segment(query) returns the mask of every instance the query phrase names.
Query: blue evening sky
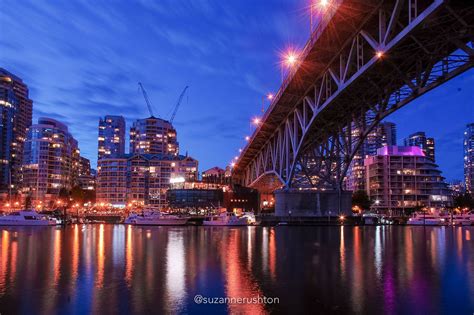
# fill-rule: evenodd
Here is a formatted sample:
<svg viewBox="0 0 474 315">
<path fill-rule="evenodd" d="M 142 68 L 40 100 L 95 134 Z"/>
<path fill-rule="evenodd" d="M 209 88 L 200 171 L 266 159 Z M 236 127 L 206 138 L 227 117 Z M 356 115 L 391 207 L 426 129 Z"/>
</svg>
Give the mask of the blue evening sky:
<svg viewBox="0 0 474 315">
<path fill-rule="evenodd" d="M 41 116 L 53 117 L 68 124 L 71 132 L 78 140 L 82 154 L 95 164 L 97 151 L 97 126 L 99 117 L 108 114 L 126 116 L 128 129 L 132 120 L 149 116 L 142 96 L 136 82 L 141 81 L 147 90 L 156 114 L 167 119 L 184 86 L 190 87 L 175 120 L 181 152 L 187 152 L 199 160 L 201 171 L 216 165 L 224 167 L 245 143 L 243 139 L 250 131 L 249 120 L 260 113 L 263 94 L 277 90 L 280 82 L 278 55 L 287 46 L 302 47 L 308 35 L 309 21 L 305 0 L 286 0 L 262 1 L 240 0 L 218 1 L 177 0 L 39 1 L 3 0 L 0 15 L 0 66 L 23 78 L 30 88 L 30 95 L 34 102 L 34 122 Z M 470 71 L 413 102 L 388 119 L 397 123 L 399 142 L 410 133 L 421 130 L 437 140 L 437 161 L 448 180 L 462 178 L 462 138 L 465 125 L 474 121 L 474 72 Z"/>
</svg>

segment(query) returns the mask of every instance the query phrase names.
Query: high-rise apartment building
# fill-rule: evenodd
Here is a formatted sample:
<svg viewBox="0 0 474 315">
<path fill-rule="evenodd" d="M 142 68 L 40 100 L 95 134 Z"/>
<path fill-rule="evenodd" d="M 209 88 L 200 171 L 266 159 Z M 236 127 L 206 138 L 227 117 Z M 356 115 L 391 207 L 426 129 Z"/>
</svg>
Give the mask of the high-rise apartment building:
<svg viewBox="0 0 474 315">
<path fill-rule="evenodd" d="M 410 135 L 406 138 L 404 140 L 404 145 L 407 146 L 416 146 L 422 149 L 426 156 L 432 160 L 433 161 L 435 161 L 435 143 L 434 138 L 426 137 L 426 136 L 425 132 L 420 131 Z"/>
<path fill-rule="evenodd" d="M 157 207 L 163 207 L 166 203 L 166 193 L 172 183 L 198 180 L 198 161 L 188 156 L 177 155 L 127 154 L 119 157 L 98 160 L 97 193 L 97 202 L 121 206 L 125 205 L 129 203 L 140 205 L 145 205 Z"/>
<path fill-rule="evenodd" d="M 98 135 L 98 159 L 114 157 L 125 154 L 125 126 L 126 126 L 124 117 L 120 116 L 107 115 L 99 120 Z"/>
<path fill-rule="evenodd" d="M 474 123 L 469 123 L 466 127 L 464 134 L 464 175 L 466 191 L 467 192 L 474 196 Z"/>
<path fill-rule="evenodd" d="M 95 188 L 95 177 L 92 173 L 90 165 L 90 160 L 86 158 L 81 156 L 79 162 L 79 164 L 77 182 L 74 183 L 74 186 L 78 186 L 83 190 L 94 190 Z"/>
<path fill-rule="evenodd" d="M 150 117 L 148 118 L 135 121 L 130 129 L 130 153 L 135 154 L 158 154 L 173 155 L 177 156 L 179 153 L 179 145 L 177 141 L 177 135 L 176 131 L 170 122 L 159 118 Z"/>
<path fill-rule="evenodd" d="M 9 193 L 18 191 L 21 179 L 21 166 L 23 158 L 24 144 L 28 127 L 31 125 L 32 115 L 32 101 L 29 97 L 28 87 L 23 82 L 20 78 L 0 67 L 0 194 L 4 195 Z"/>
<path fill-rule="evenodd" d="M 397 141 L 396 124 L 391 122 L 384 121 L 377 125 L 373 131 L 368 135 L 366 140 L 363 146 L 363 151 L 364 149 L 366 155 L 372 156 L 377 154 L 377 150 L 385 146 L 392 146 L 397 145 Z"/>
<path fill-rule="evenodd" d="M 348 170 L 345 183 L 346 189 L 351 191 L 364 190 L 366 189 L 366 180 L 364 163 L 364 159 L 368 156 L 372 156 L 377 154 L 377 150 L 385 146 L 397 145 L 396 126 L 393 122 L 382 122 L 370 132 L 360 149 L 354 157 Z M 353 136 L 357 137 L 359 131 L 355 128 L 353 131 Z"/>
<path fill-rule="evenodd" d="M 406 210 L 415 210 L 418 206 L 436 209 L 442 209 L 452 205 L 452 198 L 451 193 L 441 174 L 441 172 L 433 161 L 425 155 L 421 148 L 414 146 L 403 147 L 397 146 L 386 146 L 378 150 L 376 156 L 370 156 L 366 158 L 365 163 L 367 182 L 367 191 L 370 198 L 374 203 L 373 208 L 382 213 L 401 214 Z"/>
<path fill-rule="evenodd" d="M 25 147 L 23 165 L 23 185 L 22 190 L 24 194 L 30 195 L 33 200 L 51 201 L 57 197 L 61 189 L 70 190 L 77 182 L 81 164 L 78 143 L 69 132 L 66 125 L 56 120 L 49 118 L 39 118 L 37 124 L 32 125 L 29 129 Z"/>
</svg>

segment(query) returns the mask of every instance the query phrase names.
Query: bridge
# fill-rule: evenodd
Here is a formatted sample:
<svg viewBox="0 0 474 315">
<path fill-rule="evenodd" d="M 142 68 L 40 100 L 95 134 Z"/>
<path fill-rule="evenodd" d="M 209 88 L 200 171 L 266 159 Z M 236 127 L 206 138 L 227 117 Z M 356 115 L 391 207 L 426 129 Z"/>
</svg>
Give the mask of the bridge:
<svg viewBox="0 0 474 315">
<path fill-rule="evenodd" d="M 473 67 L 474 63 L 474 3 L 469 1 L 423 0 L 329 0 L 319 24 L 313 31 L 302 52 L 298 54 L 296 63 L 290 70 L 261 121 L 236 162 L 233 171 L 233 180 L 245 186 L 255 188 L 264 193 L 279 191 L 305 191 L 334 192 L 339 203 L 337 207 L 340 212 L 347 208 L 347 201 L 342 205 L 343 182 L 353 157 L 360 148 L 367 136 L 384 118 L 420 96 Z"/>
</svg>

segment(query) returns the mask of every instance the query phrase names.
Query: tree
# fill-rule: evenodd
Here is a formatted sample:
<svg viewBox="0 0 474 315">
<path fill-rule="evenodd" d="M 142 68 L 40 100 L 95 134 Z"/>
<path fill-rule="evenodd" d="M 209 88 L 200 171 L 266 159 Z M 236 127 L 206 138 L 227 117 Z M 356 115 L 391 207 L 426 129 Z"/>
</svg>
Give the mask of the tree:
<svg viewBox="0 0 474 315">
<path fill-rule="evenodd" d="M 80 186 L 74 186 L 71 191 L 71 198 L 72 198 L 74 202 L 81 203 L 81 204 L 84 203 L 85 195 L 83 190 L 82 190 Z"/>
<path fill-rule="evenodd" d="M 473 209 L 474 207 L 474 200 L 471 194 L 470 194 L 466 192 L 465 194 L 457 196 L 454 199 L 454 207 L 457 207 L 462 209 L 464 208 Z"/>
<path fill-rule="evenodd" d="M 30 193 L 26 196 L 25 201 L 25 209 L 28 210 L 32 207 L 32 198 Z"/>
<path fill-rule="evenodd" d="M 80 187 L 80 186 L 76 186 L 72 188 L 71 193 L 71 197 L 74 201 L 74 202 L 82 204 L 90 201 L 90 202 L 94 203 L 96 198 L 95 191 L 96 190 L 85 190 Z"/>
<path fill-rule="evenodd" d="M 70 193 L 66 188 L 62 187 L 59 192 L 59 198 L 64 200 L 68 200 Z"/>
<path fill-rule="evenodd" d="M 364 190 L 358 190 L 353 193 L 352 198 L 352 206 L 354 207 L 358 207 L 363 210 L 367 210 L 371 208 L 372 203 L 367 194 Z"/>
</svg>

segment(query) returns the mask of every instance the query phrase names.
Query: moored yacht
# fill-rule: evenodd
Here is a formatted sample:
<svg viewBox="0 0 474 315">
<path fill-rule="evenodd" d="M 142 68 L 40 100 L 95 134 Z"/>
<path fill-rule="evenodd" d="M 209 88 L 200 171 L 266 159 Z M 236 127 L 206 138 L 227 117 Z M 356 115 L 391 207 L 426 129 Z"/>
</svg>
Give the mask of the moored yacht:
<svg viewBox="0 0 474 315">
<path fill-rule="evenodd" d="M 456 214 L 451 217 L 450 218 L 450 223 L 453 225 L 461 225 L 468 226 L 472 225 L 474 217 L 474 215 L 471 219 L 471 216 L 467 213 L 465 214 Z"/>
<path fill-rule="evenodd" d="M 445 219 L 445 218 L 438 216 L 440 215 L 433 214 L 429 214 L 417 212 L 408 220 L 407 224 L 410 225 L 422 225 L 437 226 L 444 225 L 447 223 Z"/>
<path fill-rule="evenodd" d="M 186 225 L 189 218 L 181 216 L 164 214 L 158 211 L 144 211 L 143 215 L 132 214 L 125 219 L 124 223 L 128 224 L 139 225 L 154 225 L 158 226 L 175 225 Z"/>
<path fill-rule="evenodd" d="M 32 210 L 21 210 L 23 211 L 12 212 L 6 215 L 0 217 L 0 225 L 5 226 L 51 226 L 58 225 L 59 221 L 53 218 L 43 215 L 41 215 L 36 212 Z"/>
<path fill-rule="evenodd" d="M 242 226 L 251 225 L 252 221 L 250 217 L 245 215 L 240 217 L 236 216 L 234 213 L 230 212 L 224 212 L 217 216 L 212 216 L 207 218 L 203 221 L 203 225 L 208 226 Z"/>
</svg>

